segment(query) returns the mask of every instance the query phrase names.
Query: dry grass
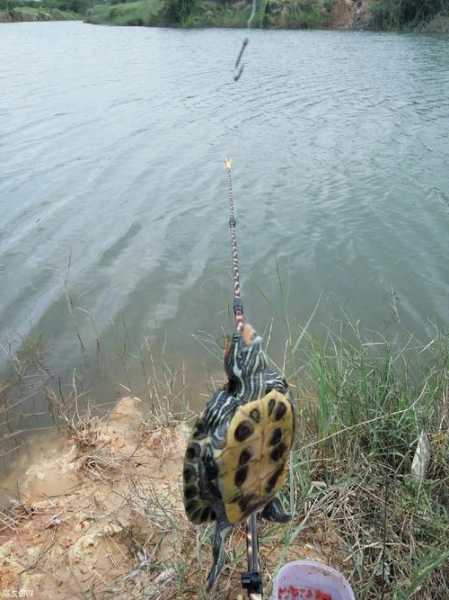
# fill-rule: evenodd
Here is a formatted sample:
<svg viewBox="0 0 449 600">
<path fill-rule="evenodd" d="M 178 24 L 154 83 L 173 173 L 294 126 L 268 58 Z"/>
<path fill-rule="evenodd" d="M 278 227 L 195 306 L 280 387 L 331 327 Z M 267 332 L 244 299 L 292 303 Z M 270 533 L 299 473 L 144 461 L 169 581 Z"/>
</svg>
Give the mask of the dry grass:
<svg viewBox="0 0 449 600">
<path fill-rule="evenodd" d="M 288 559 L 313 558 L 337 567 L 350 579 L 358 598 L 443 600 L 449 598 L 449 492 L 449 353 L 448 338 L 439 335 L 422 346 L 412 339 L 399 348 L 376 335 L 366 341 L 355 326 L 348 331 L 333 331 L 319 344 L 303 330 L 288 339 L 282 365 L 297 396 L 299 433 L 283 501 L 294 517 L 289 526 L 260 525 L 260 539 L 265 588 L 268 594 L 277 568 Z M 175 407 L 185 403 L 185 375 L 158 363 L 149 343 L 142 356 L 147 391 L 141 405 L 150 409 L 150 420 L 123 407 L 109 415 L 97 416 L 74 378 L 69 394 L 46 380 L 43 389 L 56 423 L 61 424 L 68 446 L 49 465 L 64 475 L 63 465 L 75 465 L 76 489 L 38 499 L 25 484 L 16 502 L 5 506 L 0 514 L 1 553 L 13 539 L 19 567 L 12 570 L 10 585 L 28 585 L 52 598 L 207 598 L 235 600 L 240 592 L 240 573 L 246 569 L 244 532 L 236 528 L 228 544 L 226 565 L 213 596 L 202 592 L 211 558 L 211 528 L 195 528 L 186 521 L 181 498 L 180 477 L 184 445 L 188 426 Z M 418 482 L 411 476 L 411 464 L 421 430 L 428 432 L 433 453 L 425 481 Z M 96 576 L 87 578 L 73 556 L 94 562 Z M 2 392 L 12 410 L 11 387 L 8 383 Z M 22 378 L 31 372 L 22 368 Z M 35 548 L 29 557 L 27 548 Z"/>
</svg>

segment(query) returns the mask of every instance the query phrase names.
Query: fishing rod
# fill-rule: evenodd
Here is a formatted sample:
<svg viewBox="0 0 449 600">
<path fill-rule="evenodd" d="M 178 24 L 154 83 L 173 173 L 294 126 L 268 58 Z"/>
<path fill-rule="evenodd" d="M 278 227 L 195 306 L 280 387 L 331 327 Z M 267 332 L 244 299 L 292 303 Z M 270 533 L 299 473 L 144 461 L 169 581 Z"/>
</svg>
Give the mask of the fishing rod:
<svg viewBox="0 0 449 600">
<path fill-rule="evenodd" d="M 303 592 L 313 593 L 315 598 L 331 599 L 336 592 L 341 600 L 355 600 L 351 587 L 342 575 L 330 567 L 320 562 L 306 561 L 294 561 L 286 564 L 278 573 L 274 582 L 274 598 L 281 598 L 280 594 L 286 590 L 292 594 L 288 597 L 298 597 Z M 243 335 L 245 320 L 241 293 L 239 259 L 236 230 L 235 208 L 232 183 L 232 162 L 229 158 L 224 162 L 227 179 L 229 202 L 229 226 L 231 245 L 233 288 L 233 310 L 235 326 L 238 334 Z M 263 591 L 259 557 L 256 512 L 252 512 L 246 521 L 246 543 L 248 571 L 241 574 L 241 587 L 246 590 L 249 600 L 263 600 Z M 237 57 L 234 68 L 234 81 L 239 81 L 244 69 L 243 56 L 250 39 L 245 37 Z M 247 25 L 249 30 L 256 11 L 257 0 L 252 0 L 252 10 Z"/>
<path fill-rule="evenodd" d="M 244 312 L 241 297 L 239 258 L 236 233 L 236 227 L 235 208 L 232 183 L 232 161 L 229 159 L 225 159 L 225 171 L 227 176 L 229 205 L 229 225 L 231 244 L 232 267 L 233 281 L 233 310 L 235 326 L 238 333 L 242 332 L 244 324 Z M 246 544 L 247 550 L 248 572 L 241 574 L 241 582 L 242 586 L 247 592 L 249 600 L 263 600 L 262 582 L 258 552 L 258 544 L 256 514 L 252 513 L 247 519 L 246 524 Z"/>
<path fill-rule="evenodd" d="M 229 206 L 229 225 L 231 244 L 232 265 L 233 277 L 233 310 L 236 329 L 240 333 L 243 328 L 244 320 L 243 305 L 241 299 L 240 273 L 239 264 L 239 258 L 236 234 L 236 227 L 235 208 L 233 195 L 232 178 L 232 161 L 229 159 L 225 159 L 225 171 L 227 175 Z"/>
<path fill-rule="evenodd" d="M 242 45 L 236 60 L 234 68 L 234 81 L 238 81 L 243 73 L 244 67 L 244 62 L 241 63 L 242 58 L 245 50 L 249 42 L 249 38 L 245 37 L 242 43 Z M 247 22 L 247 28 L 249 32 L 251 24 L 256 12 L 257 4 L 257 0 L 252 0 L 252 8 L 250 16 Z"/>
<path fill-rule="evenodd" d="M 233 283 L 233 312 L 236 329 L 238 333 L 242 334 L 244 323 L 244 312 L 241 295 L 239 259 L 236 232 L 235 208 L 232 183 L 232 159 L 225 159 L 225 170 L 227 177 L 229 204 L 229 225 L 231 244 Z M 252 513 L 246 520 L 246 540 L 248 571 L 241 575 L 241 585 L 247 592 L 249 600 L 262 600 L 263 594 L 258 551 L 258 544 L 256 514 Z M 249 38 L 245 37 L 235 63 L 234 70 L 234 81 L 238 81 L 243 73 L 244 67 L 242 60 L 244 52 L 249 42 Z M 257 0 L 252 0 L 252 9 L 247 24 L 248 32 L 256 12 Z"/>
</svg>

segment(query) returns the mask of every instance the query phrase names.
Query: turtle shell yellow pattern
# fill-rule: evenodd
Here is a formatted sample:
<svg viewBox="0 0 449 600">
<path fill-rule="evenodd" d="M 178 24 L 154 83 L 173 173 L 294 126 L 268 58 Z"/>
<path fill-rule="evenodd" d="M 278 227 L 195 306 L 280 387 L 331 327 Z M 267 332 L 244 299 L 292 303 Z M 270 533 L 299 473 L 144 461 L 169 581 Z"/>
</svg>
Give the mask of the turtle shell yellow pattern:
<svg viewBox="0 0 449 600">
<path fill-rule="evenodd" d="M 293 442 L 294 422 L 292 407 L 286 396 L 275 389 L 262 398 L 238 407 L 229 424 L 224 449 L 215 453 L 215 460 L 218 467 L 218 482 L 221 493 L 227 519 L 230 524 L 236 524 L 255 510 L 264 506 L 279 490 L 285 481 L 288 465 L 288 457 Z"/>
</svg>

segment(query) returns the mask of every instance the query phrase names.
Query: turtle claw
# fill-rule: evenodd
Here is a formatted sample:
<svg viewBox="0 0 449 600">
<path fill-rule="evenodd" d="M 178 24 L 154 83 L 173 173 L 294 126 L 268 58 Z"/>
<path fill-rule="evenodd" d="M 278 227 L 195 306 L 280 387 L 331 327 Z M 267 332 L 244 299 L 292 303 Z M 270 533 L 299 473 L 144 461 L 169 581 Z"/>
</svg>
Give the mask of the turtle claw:
<svg viewBox="0 0 449 600">
<path fill-rule="evenodd" d="M 289 514 L 284 512 L 280 501 L 278 498 L 274 498 L 266 505 L 261 514 L 262 518 L 269 521 L 280 523 L 285 523 L 291 520 L 293 517 Z"/>
</svg>

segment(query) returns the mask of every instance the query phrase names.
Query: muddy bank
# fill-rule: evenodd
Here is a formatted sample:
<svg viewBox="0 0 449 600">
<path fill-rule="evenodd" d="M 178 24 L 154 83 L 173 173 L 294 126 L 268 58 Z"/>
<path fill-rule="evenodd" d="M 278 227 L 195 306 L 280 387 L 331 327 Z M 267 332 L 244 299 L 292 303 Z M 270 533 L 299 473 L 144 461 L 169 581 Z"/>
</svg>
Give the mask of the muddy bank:
<svg viewBox="0 0 449 600">
<path fill-rule="evenodd" d="M 369 29 L 372 27 L 372 22 L 373 16 L 372 11 L 374 0 L 335 0 L 332 5 L 330 24 L 330 28 L 338 30 Z"/>
<path fill-rule="evenodd" d="M 203 598 L 202 589 L 210 562 L 210 546 L 205 529 L 191 526 L 185 518 L 181 495 L 181 468 L 188 429 L 185 423 L 162 427 L 144 421 L 140 399 L 128 397 L 119 401 L 108 419 L 87 421 L 70 437 L 53 436 L 34 453 L 36 457 L 25 467 L 28 457 L 20 458 L 14 473 L 1 483 L 3 499 L 0 522 L 0 589 L 23 596 L 32 593 L 34 599 L 72 599 L 90 594 L 97 599 L 115 597 L 126 598 Z M 261 550 L 268 587 L 279 561 L 306 557 L 342 565 L 344 559 L 339 538 L 328 524 L 317 527 L 303 522 L 301 534 L 286 547 L 280 543 L 287 529 L 281 526 L 264 527 L 261 532 Z M 240 592 L 240 572 L 245 569 L 244 532 L 236 530 L 229 541 L 227 565 L 216 590 L 209 598 L 235 600 Z"/>
</svg>

